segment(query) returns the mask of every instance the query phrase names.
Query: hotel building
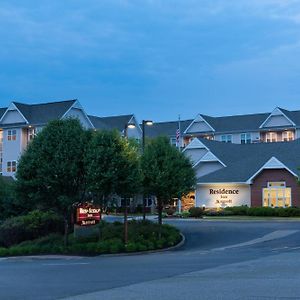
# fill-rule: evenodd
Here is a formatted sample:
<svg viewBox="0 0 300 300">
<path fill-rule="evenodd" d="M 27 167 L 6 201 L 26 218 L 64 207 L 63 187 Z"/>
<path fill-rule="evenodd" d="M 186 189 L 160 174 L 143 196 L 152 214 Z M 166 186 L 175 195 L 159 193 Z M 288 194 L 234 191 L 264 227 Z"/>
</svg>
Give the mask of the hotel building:
<svg viewBox="0 0 300 300">
<path fill-rule="evenodd" d="M 196 191 L 182 201 L 182 206 L 184 210 L 190 206 L 221 207 L 242 205 L 279 207 L 300 206 L 300 188 L 298 184 L 300 161 L 300 111 L 290 111 L 277 107 L 270 113 L 264 113 L 247 115 L 220 117 L 213 117 L 201 114 L 197 115 L 195 119 L 180 121 L 181 136 L 180 143 L 183 153 L 189 157 L 192 162 L 197 178 Z M 3 176 L 14 176 L 20 156 L 30 141 L 50 120 L 74 117 L 79 119 L 85 128 L 100 130 L 105 129 L 116 129 L 123 133 L 128 124 L 135 124 L 134 128 L 128 127 L 128 136 L 140 140 L 142 136 L 141 128 L 134 114 L 121 116 L 105 117 L 100 117 L 88 115 L 77 99 L 65 101 L 35 104 L 27 104 L 13 101 L 7 108 L 0 108 L 0 171 Z M 152 126 L 145 128 L 147 137 L 151 138 L 161 135 L 168 136 L 172 144 L 176 144 L 176 131 L 180 125 L 178 121 L 156 123 Z"/>
</svg>

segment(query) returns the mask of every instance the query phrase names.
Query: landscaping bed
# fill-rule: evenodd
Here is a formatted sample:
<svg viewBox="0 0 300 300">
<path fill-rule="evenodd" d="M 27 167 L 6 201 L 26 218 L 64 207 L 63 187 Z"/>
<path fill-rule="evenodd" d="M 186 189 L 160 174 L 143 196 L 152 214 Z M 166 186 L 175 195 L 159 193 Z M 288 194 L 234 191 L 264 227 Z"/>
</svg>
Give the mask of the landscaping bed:
<svg viewBox="0 0 300 300">
<path fill-rule="evenodd" d="M 169 210 L 165 212 L 164 217 L 183 218 L 201 218 L 206 216 L 209 217 L 222 217 L 239 216 L 262 217 L 300 217 L 300 208 L 294 207 L 279 208 L 277 207 L 274 208 L 270 207 L 259 207 L 237 206 L 230 207 L 215 209 L 206 209 L 204 210 L 200 207 L 193 207 L 188 210 L 190 211 L 184 211 L 180 213 L 173 211 Z"/>
<path fill-rule="evenodd" d="M 161 230 L 161 238 L 159 238 L 159 225 L 149 221 L 130 221 L 128 224 L 128 242 L 125 246 L 123 240 L 124 225 L 121 222 L 109 223 L 103 221 L 95 228 L 95 232 L 89 236 L 85 237 L 76 237 L 72 234 L 69 235 L 69 243 L 67 247 L 64 246 L 64 236 L 60 233 L 54 233 L 32 240 L 25 241 L 8 247 L 0 247 L 0 256 L 12 256 L 29 255 L 52 254 L 77 255 L 90 255 L 90 256 L 102 254 L 118 253 L 142 251 L 161 249 L 173 246 L 181 241 L 181 236 L 179 230 L 172 226 L 168 225 L 162 225 Z"/>
</svg>

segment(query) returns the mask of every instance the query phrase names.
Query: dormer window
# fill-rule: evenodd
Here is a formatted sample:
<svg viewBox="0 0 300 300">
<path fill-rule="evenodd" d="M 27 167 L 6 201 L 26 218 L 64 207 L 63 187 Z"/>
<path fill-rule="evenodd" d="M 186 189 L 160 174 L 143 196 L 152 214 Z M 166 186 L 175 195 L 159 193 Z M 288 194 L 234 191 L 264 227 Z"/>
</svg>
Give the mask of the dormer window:
<svg viewBox="0 0 300 300">
<path fill-rule="evenodd" d="M 16 133 L 17 135 L 16 130 L 8 130 L 7 139 L 9 141 L 15 141 L 16 139 Z"/>
<path fill-rule="evenodd" d="M 292 131 L 284 131 L 282 134 L 282 141 L 293 141 L 294 139 L 294 132 Z"/>
<path fill-rule="evenodd" d="M 266 142 L 277 142 L 277 133 L 275 132 L 267 132 L 266 135 Z"/>
</svg>

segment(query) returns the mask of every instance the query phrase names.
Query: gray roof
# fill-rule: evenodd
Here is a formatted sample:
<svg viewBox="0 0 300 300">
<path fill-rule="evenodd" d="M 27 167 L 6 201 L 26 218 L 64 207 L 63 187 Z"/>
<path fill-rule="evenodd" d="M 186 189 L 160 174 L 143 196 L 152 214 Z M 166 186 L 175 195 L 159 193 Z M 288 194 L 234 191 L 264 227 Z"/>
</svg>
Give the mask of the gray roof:
<svg viewBox="0 0 300 300">
<path fill-rule="evenodd" d="M 172 136 L 176 136 L 176 132 L 179 126 L 179 121 L 173 121 L 169 122 L 154 122 L 152 126 L 146 126 L 145 129 L 145 135 L 148 137 L 153 138 L 159 136 L 167 136 L 171 137 Z M 181 120 L 180 123 L 181 134 L 183 134 L 183 133 L 193 120 Z"/>
<path fill-rule="evenodd" d="M 56 119 L 60 119 L 72 106 L 76 102 L 76 98 L 72 100 L 69 100 L 56 102 L 52 102 L 39 104 L 25 104 L 17 102 L 12 102 L 19 110 L 27 120 L 31 124 L 37 125 L 38 124 L 45 124 L 50 121 Z"/>
<path fill-rule="evenodd" d="M 3 107 L 5 108 L 0 108 L 0 120 L 1 118 L 7 109 L 7 107 Z"/>
<path fill-rule="evenodd" d="M 116 116 L 106 117 L 88 116 L 96 129 L 103 129 L 107 130 L 116 129 L 120 131 L 124 131 L 125 125 L 135 116 L 132 114 L 128 115 L 126 115 Z"/>
<path fill-rule="evenodd" d="M 300 166 L 300 139 L 290 142 L 265 143 L 241 145 L 239 144 L 231 144 L 205 140 L 204 138 L 200 140 L 227 166 L 221 169 L 204 176 L 198 178 L 198 183 L 227 182 L 245 182 L 259 170 L 267 161 L 273 157 L 275 157 L 291 170 L 293 172 L 299 176 L 300 174 L 298 169 Z"/>
<path fill-rule="evenodd" d="M 248 132 L 261 130 L 260 127 L 263 122 L 269 117 L 271 113 L 258 113 L 256 114 L 238 115 L 219 117 L 214 117 L 202 114 L 200 114 L 203 119 L 210 125 L 214 128 L 215 132 L 222 133 L 222 132 L 227 133 L 242 132 L 240 131 Z M 278 107 L 291 121 L 295 123 L 297 127 L 300 127 L 300 110 L 295 111 L 291 111 Z M 283 126 L 282 129 L 286 128 L 286 126 Z M 271 127 L 275 130 L 276 128 Z"/>
<path fill-rule="evenodd" d="M 261 113 L 259 114 L 238 115 L 234 116 L 216 117 L 212 117 L 205 115 L 200 115 L 218 132 L 230 132 L 248 130 L 246 131 L 258 130 L 260 126 L 270 114 L 268 113 Z"/>
</svg>

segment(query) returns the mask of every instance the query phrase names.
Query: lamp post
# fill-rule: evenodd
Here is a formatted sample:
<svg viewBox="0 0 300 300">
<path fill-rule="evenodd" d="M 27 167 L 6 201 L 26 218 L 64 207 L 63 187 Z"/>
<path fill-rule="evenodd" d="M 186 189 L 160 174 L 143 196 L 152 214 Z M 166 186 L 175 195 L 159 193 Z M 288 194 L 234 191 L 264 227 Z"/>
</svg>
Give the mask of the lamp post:
<svg viewBox="0 0 300 300">
<path fill-rule="evenodd" d="M 142 153 L 144 153 L 145 145 L 145 126 L 151 126 L 153 125 L 153 121 L 151 120 L 142 120 Z M 143 218 L 144 222 L 146 218 L 146 204 L 144 194 L 143 196 Z"/>
<path fill-rule="evenodd" d="M 125 196 L 125 201 L 124 218 L 124 244 L 127 245 L 128 241 L 128 212 L 127 199 Z M 136 127 L 134 123 L 126 123 L 125 127 L 124 128 L 124 138 L 127 139 L 128 139 L 128 128 L 134 128 Z"/>
</svg>

